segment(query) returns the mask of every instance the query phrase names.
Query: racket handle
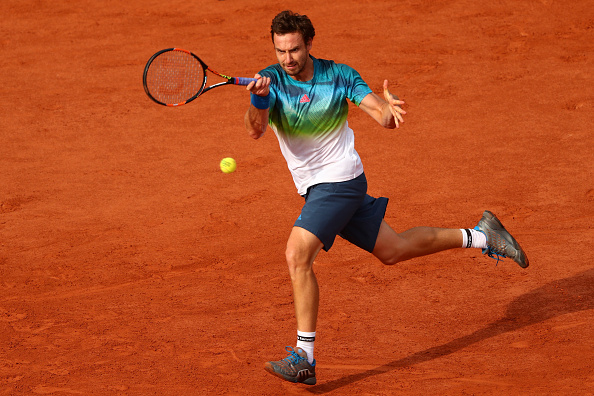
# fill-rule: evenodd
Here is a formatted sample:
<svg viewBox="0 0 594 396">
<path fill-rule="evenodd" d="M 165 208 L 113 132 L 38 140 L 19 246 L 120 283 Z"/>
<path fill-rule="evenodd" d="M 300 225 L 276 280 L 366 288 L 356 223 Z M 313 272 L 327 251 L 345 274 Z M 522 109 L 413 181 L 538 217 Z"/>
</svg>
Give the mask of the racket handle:
<svg viewBox="0 0 594 396">
<path fill-rule="evenodd" d="M 257 81 L 257 79 L 253 78 L 238 77 L 234 77 L 233 79 L 234 81 L 232 82 L 236 85 L 240 85 L 245 86 L 249 85 L 249 83 Z"/>
</svg>

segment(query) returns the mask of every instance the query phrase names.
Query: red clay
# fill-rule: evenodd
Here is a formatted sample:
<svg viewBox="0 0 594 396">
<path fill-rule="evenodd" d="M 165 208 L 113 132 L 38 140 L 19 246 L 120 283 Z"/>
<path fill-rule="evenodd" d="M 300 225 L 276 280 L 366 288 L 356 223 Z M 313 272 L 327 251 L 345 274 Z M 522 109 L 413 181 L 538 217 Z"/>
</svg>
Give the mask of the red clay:
<svg viewBox="0 0 594 396">
<path fill-rule="evenodd" d="M 399 232 L 416 225 L 474 227 L 484 209 L 492 210 L 524 246 L 532 265 L 525 271 L 509 260 L 497 264 L 477 251 L 455 250 L 389 267 L 341 240 L 314 264 L 322 292 L 316 351 L 319 385 L 309 387 L 283 382 L 262 370 L 263 361 L 284 357 L 282 348 L 296 340 L 291 291 L 284 256 L 285 241 L 302 204 L 271 131 L 255 142 L 244 131 L 243 116 L 250 100 L 242 87 L 217 88 L 188 105 L 172 109 L 153 104 L 142 91 L 141 76 L 145 61 L 158 49 L 176 46 L 195 51 L 216 71 L 248 77 L 275 61 L 269 34 L 270 21 L 280 9 L 277 1 L 125 2 L 2 0 L 0 34 L 2 89 L 0 150 L 0 395 L 52 394 L 177 395 L 206 394 L 592 394 L 594 387 L 594 270 L 592 263 L 594 204 L 593 96 L 594 10 L 589 1 L 509 0 L 487 3 L 472 1 L 290 1 L 281 6 L 310 16 L 317 30 L 312 55 L 353 65 L 377 93 L 387 77 L 392 90 L 407 102 L 405 123 L 398 131 L 385 130 L 353 106 L 350 119 L 373 195 L 390 197 L 386 220 Z M 217 166 L 223 157 L 236 158 L 237 172 L 223 175 Z"/>
</svg>

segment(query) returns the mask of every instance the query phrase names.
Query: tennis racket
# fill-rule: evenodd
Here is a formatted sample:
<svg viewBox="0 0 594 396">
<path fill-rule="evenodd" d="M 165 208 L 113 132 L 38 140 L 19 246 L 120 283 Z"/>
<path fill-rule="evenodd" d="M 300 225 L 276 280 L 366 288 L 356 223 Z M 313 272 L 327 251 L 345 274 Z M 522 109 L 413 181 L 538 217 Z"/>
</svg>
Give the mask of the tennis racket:
<svg viewBox="0 0 594 396">
<path fill-rule="evenodd" d="M 156 103 L 167 106 L 179 106 L 190 102 L 206 92 L 216 87 L 233 84 L 246 86 L 251 82 L 257 80 L 253 78 L 231 77 L 218 73 L 210 68 L 197 56 L 189 51 L 178 48 L 171 48 L 158 51 L 148 61 L 143 72 L 143 83 L 146 94 Z M 206 87 L 207 79 L 206 70 L 225 79 L 225 81 Z"/>
</svg>

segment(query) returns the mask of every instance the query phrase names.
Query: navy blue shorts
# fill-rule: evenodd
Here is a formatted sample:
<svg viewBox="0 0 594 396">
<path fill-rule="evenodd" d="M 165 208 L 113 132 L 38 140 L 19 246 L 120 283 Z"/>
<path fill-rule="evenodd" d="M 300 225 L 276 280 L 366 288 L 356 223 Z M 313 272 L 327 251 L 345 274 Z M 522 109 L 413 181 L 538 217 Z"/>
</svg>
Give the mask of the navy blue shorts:
<svg viewBox="0 0 594 396">
<path fill-rule="evenodd" d="M 293 225 L 305 229 L 318 237 L 323 244 L 324 251 L 328 251 L 334 243 L 336 234 L 368 252 L 372 252 L 375 246 L 380 226 L 385 214 L 388 198 L 383 197 L 377 198 L 372 197 L 367 194 L 367 181 L 364 173 L 355 179 L 343 182 L 329 183 L 322 183 L 309 187 L 304 197 L 306 202 L 299 217 Z"/>
</svg>

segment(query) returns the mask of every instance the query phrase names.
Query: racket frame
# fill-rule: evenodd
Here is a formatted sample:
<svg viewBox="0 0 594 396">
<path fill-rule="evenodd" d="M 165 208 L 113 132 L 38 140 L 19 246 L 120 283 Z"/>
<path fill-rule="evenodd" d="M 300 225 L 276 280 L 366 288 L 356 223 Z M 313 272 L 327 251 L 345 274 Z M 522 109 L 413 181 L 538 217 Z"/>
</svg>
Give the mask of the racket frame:
<svg viewBox="0 0 594 396">
<path fill-rule="evenodd" d="M 173 47 L 171 48 L 163 49 L 154 54 L 147 62 L 143 74 L 143 84 L 145 92 L 150 99 L 161 105 L 172 107 L 184 105 L 196 99 L 197 97 L 214 88 L 225 85 L 247 85 L 246 80 L 255 81 L 255 79 L 238 78 L 227 76 L 216 71 L 207 66 L 205 62 L 201 60 L 198 56 L 191 52 L 181 48 Z M 191 97 L 182 102 L 174 104 L 170 104 L 162 102 L 157 99 L 151 94 L 147 84 L 147 80 L 148 72 L 153 61 L 160 55 L 166 52 L 170 52 L 171 51 L 182 51 L 194 57 L 200 64 L 204 71 L 203 80 L 200 89 Z M 206 87 L 207 79 L 207 71 L 228 80 Z"/>
</svg>

